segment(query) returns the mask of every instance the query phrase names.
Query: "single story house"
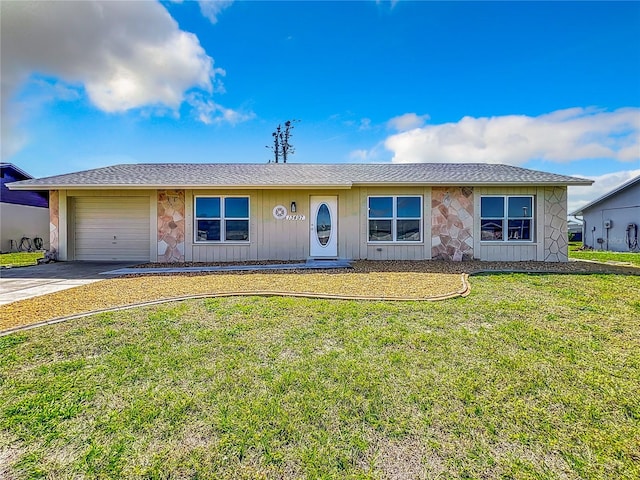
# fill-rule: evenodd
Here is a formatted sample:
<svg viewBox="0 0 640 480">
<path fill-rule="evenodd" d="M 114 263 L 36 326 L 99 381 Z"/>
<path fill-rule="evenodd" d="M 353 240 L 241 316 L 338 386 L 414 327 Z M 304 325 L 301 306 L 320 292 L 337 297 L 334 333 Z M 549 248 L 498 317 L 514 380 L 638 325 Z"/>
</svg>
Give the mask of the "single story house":
<svg viewBox="0 0 640 480">
<path fill-rule="evenodd" d="M 575 242 L 581 242 L 583 238 L 582 234 L 583 226 L 582 222 L 577 221 L 568 219 L 568 232 L 570 241 Z"/>
<path fill-rule="evenodd" d="M 35 248 L 47 248 L 49 244 L 49 226 L 48 193 L 46 188 L 42 191 L 19 191 L 9 190 L 6 185 L 18 181 L 32 179 L 33 177 L 16 166 L 10 163 L 0 163 L 0 253 L 18 249 L 22 245 L 22 249 Z M 39 244 L 42 239 L 42 245 Z"/>
<path fill-rule="evenodd" d="M 287 164 L 125 164 L 14 183 L 9 187 L 15 190 L 46 189 L 50 191 L 51 243 L 60 260 L 102 260 L 172 262 L 214 262 L 335 258 L 380 260 L 469 259 L 515 261 L 567 261 L 567 186 L 592 184 L 589 180 L 498 164 Z"/>
<path fill-rule="evenodd" d="M 570 214 L 572 216 L 581 216 L 583 221 L 583 244 L 591 248 L 619 252 L 640 251 L 638 239 L 640 227 L 640 176 L 637 176 Z"/>
</svg>

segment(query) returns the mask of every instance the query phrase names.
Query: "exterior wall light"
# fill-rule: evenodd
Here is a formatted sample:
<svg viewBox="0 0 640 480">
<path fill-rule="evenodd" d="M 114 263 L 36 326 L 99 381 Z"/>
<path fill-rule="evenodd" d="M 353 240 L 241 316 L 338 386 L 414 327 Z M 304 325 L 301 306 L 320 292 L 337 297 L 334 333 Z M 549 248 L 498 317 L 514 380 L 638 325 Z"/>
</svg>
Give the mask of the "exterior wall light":
<svg viewBox="0 0 640 480">
<path fill-rule="evenodd" d="M 292 201 L 290 207 L 290 212 L 291 212 L 295 213 L 297 210 L 296 202 L 294 201 Z"/>
</svg>

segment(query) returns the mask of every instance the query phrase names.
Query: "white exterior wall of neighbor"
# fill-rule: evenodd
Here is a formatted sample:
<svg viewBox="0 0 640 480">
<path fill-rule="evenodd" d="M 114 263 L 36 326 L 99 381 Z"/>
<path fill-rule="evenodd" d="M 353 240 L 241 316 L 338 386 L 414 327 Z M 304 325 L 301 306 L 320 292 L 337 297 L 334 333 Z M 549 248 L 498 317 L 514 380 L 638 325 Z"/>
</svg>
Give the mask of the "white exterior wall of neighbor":
<svg viewBox="0 0 640 480">
<path fill-rule="evenodd" d="M 638 226 L 640 237 L 640 182 L 625 189 L 583 211 L 583 241 L 584 245 L 600 250 L 607 250 L 621 252 L 630 252 L 627 242 L 627 234 L 626 230 L 629 224 L 634 224 Z M 610 229 L 605 228 L 605 221 L 610 221 Z M 603 242 L 598 242 L 599 237 Z"/>
<path fill-rule="evenodd" d="M 354 187 L 350 189 L 310 190 L 249 189 L 125 190 L 61 190 L 56 193 L 59 200 L 59 213 L 53 224 L 57 220 L 58 256 L 59 260 L 74 260 L 74 198 L 88 197 L 105 205 L 104 214 L 118 215 L 117 209 L 108 210 L 110 205 L 123 209 L 123 202 L 109 202 L 114 197 L 144 197 L 148 199 L 149 208 L 149 261 L 219 262 L 269 260 L 303 260 L 309 257 L 310 213 L 310 197 L 336 195 L 338 207 L 338 257 L 352 259 L 389 260 L 426 260 L 431 258 L 433 242 L 432 233 L 432 187 Z M 473 214 L 473 258 L 492 261 L 567 261 L 566 187 L 476 187 L 472 188 Z M 248 196 L 250 212 L 250 242 L 200 244 L 194 241 L 194 198 L 198 195 L 227 196 Z M 370 195 L 421 195 L 423 201 L 422 240 L 414 243 L 368 242 L 367 200 Z M 535 232 L 533 242 L 480 242 L 480 196 L 485 195 L 534 195 L 535 209 Z M 278 220 L 273 217 L 273 207 L 282 205 L 289 209 L 292 201 L 296 203 L 298 216 L 304 215 L 304 219 Z M 450 187 L 452 191 L 460 187 Z"/>
<path fill-rule="evenodd" d="M 32 243 L 35 237 L 43 239 L 43 249 L 49 249 L 49 208 L 20 205 L 0 202 L 0 252 L 10 252 L 11 240 L 13 240 L 17 247 L 23 237 L 28 237 Z"/>
</svg>

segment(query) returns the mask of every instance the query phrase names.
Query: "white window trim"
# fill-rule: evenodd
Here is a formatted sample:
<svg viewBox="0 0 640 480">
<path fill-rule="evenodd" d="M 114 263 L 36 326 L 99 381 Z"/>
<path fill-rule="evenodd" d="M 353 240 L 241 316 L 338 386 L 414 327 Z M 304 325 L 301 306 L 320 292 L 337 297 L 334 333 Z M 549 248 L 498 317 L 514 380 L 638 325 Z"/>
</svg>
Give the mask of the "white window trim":
<svg viewBox="0 0 640 480">
<path fill-rule="evenodd" d="M 424 200 L 423 195 L 414 194 L 386 195 L 383 194 L 379 195 L 369 195 L 367 198 L 367 223 L 366 227 L 367 243 L 372 245 L 389 244 L 395 244 L 418 245 L 424 242 L 424 220 Z M 370 239 L 369 224 L 369 220 L 391 220 L 393 240 L 382 240 L 378 241 Z M 415 197 L 420 199 L 420 217 L 409 217 L 397 218 L 397 198 Z M 397 240 L 397 220 L 419 220 L 420 236 L 419 240 Z M 369 206 L 369 198 L 392 198 L 392 217 L 383 218 L 377 217 L 370 217 Z"/>
<path fill-rule="evenodd" d="M 248 195 L 195 195 L 193 202 L 194 213 L 193 234 L 193 243 L 202 245 L 207 244 L 212 244 L 216 245 L 223 244 L 227 245 L 234 244 L 246 245 L 250 243 L 251 237 L 251 197 Z M 196 213 L 197 211 L 196 204 L 198 198 L 220 198 L 220 218 L 197 217 Z M 220 240 L 198 240 L 197 230 L 198 220 L 220 220 Z M 246 220 L 248 223 L 248 240 L 225 240 L 226 228 L 226 220 Z M 224 213 L 225 205 L 225 198 L 246 198 L 248 202 L 248 217 L 225 217 Z"/>
<path fill-rule="evenodd" d="M 480 200 L 480 226 L 480 240 L 482 243 L 501 244 L 530 244 L 535 243 L 535 237 L 536 233 L 535 229 L 536 219 L 535 196 L 530 194 L 506 194 L 502 195 L 498 194 L 493 194 L 489 195 L 481 195 Z M 531 208 L 532 212 L 530 217 L 508 217 L 508 199 L 513 197 L 526 197 L 531 199 Z M 482 198 L 486 197 L 503 198 L 504 206 L 504 217 L 482 217 Z M 530 231 L 530 239 L 508 239 L 508 220 L 514 220 L 531 220 Z M 503 222 L 503 238 L 498 240 L 484 240 L 481 238 L 482 234 L 482 220 L 502 220 Z"/>
</svg>

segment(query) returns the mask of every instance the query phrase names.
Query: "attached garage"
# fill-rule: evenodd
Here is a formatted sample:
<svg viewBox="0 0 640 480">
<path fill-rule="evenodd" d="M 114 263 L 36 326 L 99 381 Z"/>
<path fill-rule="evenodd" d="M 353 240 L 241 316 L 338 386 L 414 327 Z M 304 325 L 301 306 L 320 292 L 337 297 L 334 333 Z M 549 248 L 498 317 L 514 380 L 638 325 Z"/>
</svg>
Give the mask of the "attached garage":
<svg viewBox="0 0 640 480">
<path fill-rule="evenodd" d="M 70 217 L 72 228 L 69 229 L 70 251 L 74 253 L 72 259 L 88 261 L 150 261 L 150 208 L 148 196 L 115 197 L 103 197 L 79 196 L 70 198 L 71 213 Z"/>
</svg>

